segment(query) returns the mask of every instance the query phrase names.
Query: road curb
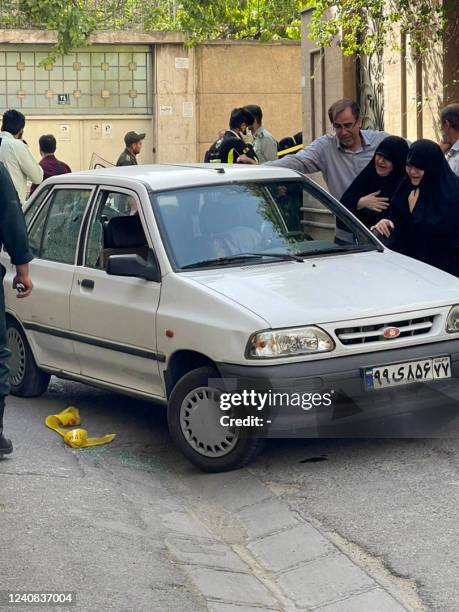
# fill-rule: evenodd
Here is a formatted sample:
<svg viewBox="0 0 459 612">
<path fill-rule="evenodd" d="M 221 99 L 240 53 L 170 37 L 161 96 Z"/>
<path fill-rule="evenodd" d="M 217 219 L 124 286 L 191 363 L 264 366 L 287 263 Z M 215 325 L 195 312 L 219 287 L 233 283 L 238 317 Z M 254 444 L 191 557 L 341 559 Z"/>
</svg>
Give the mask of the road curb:
<svg viewBox="0 0 459 612">
<path fill-rule="evenodd" d="M 315 527 L 292 509 L 285 500 L 277 496 L 248 470 L 225 474 L 189 474 L 181 482 L 192 502 L 189 512 L 184 512 L 177 529 L 166 542 L 170 553 L 205 599 L 210 610 L 217 612 L 237 612 L 255 610 L 276 610 L 288 612 L 311 610 L 322 612 L 405 612 L 410 609 L 403 605 L 368 572 L 358 565 Z M 209 499 L 215 500 L 209 508 Z M 201 539 L 204 532 L 207 539 Z"/>
</svg>

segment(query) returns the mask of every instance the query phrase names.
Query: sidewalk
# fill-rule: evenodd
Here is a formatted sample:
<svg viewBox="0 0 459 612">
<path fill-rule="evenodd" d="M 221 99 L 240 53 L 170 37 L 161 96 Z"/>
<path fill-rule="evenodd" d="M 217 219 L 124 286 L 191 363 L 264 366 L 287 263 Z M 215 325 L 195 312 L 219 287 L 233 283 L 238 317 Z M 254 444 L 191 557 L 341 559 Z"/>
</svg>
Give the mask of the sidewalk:
<svg viewBox="0 0 459 612">
<path fill-rule="evenodd" d="M 15 454 L 0 461 L 0 513 L 0 551 L 7 560 L 0 571 L 1 588 L 13 591 L 68 590 L 77 592 L 77 604 L 68 610 L 112 610 L 118 612 L 200 612 L 207 609 L 213 612 L 295 611 L 312 610 L 323 612 L 394 612 L 422 610 L 398 590 L 395 576 L 383 579 L 363 566 L 289 505 L 287 496 L 264 484 L 247 469 L 223 474 L 204 474 L 197 471 L 171 445 L 164 418 L 129 400 L 120 399 L 115 409 L 109 402 L 113 397 L 90 391 L 80 398 L 86 422 L 91 424 L 91 434 L 115 431 L 120 435 L 111 445 L 75 451 L 64 446 L 62 439 L 43 425 L 43 418 L 67 403 L 61 395 L 29 400 L 10 399 L 7 430 L 15 442 Z"/>
<path fill-rule="evenodd" d="M 168 524 L 172 532 L 166 541 L 170 552 L 206 599 L 209 609 L 215 612 L 247 612 L 269 610 L 292 612 L 300 610 L 312 610 L 323 612 L 399 612 L 409 610 L 371 576 L 357 565 L 314 527 L 292 511 L 285 501 L 277 497 L 256 478 L 246 470 L 227 474 L 206 475 L 194 474 L 181 479 L 193 503 L 193 511 L 199 520 L 192 518 L 189 512 L 181 514 L 181 520 Z"/>
</svg>

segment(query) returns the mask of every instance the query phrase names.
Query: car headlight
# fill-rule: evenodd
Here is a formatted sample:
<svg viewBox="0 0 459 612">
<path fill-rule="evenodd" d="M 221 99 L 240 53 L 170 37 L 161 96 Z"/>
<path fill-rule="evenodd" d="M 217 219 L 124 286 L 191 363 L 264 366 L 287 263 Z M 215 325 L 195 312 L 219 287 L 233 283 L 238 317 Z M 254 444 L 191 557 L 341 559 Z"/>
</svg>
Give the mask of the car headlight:
<svg viewBox="0 0 459 612">
<path fill-rule="evenodd" d="M 455 333 L 459 332 L 459 305 L 454 305 L 451 309 L 448 315 L 446 327 L 446 331 L 450 333 Z"/>
<path fill-rule="evenodd" d="M 332 351 L 335 347 L 334 341 L 326 332 L 315 326 L 308 326 L 306 327 L 274 330 L 258 332 L 249 339 L 247 350 L 247 356 L 250 358 L 269 358 L 284 357 Z"/>
</svg>

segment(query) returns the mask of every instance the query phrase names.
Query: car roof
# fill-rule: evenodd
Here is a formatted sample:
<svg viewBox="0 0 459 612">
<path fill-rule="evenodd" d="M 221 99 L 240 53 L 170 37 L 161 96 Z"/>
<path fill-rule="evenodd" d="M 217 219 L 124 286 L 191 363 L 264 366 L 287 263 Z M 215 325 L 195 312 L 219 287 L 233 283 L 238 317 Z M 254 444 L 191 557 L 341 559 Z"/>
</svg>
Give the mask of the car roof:
<svg viewBox="0 0 459 612">
<path fill-rule="evenodd" d="M 104 184 L 108 183 L 119 185 L 135 182 L 140 182 L 155 191 L 211 184 L 231 183 L 235 181 L 273 179 L 287 179 L 298 178 L 298 173 L 292 170 L 276 166 L 260 166 L 237 164 L 202 164 L 159 164 L 101 168 L 55 176 L 47 180 L 47 184 L 74 184 L 75 182 L 84 183 Z"/>
</svg>

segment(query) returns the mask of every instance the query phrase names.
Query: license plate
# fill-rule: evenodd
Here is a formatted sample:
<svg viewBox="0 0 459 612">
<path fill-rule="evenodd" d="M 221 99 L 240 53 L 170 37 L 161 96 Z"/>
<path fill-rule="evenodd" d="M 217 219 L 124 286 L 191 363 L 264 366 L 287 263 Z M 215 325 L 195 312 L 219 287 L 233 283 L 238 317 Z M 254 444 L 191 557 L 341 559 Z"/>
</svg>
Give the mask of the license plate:
<svg viewBox="0 0 459 612">
<path fill-rule="evenodd" d="M 430 358 L 426 359 L 370 368 L 366 368 L 364 373 L 365 381 L 365 386 L 367 390 L 377 390 L 390 387 L 440 379 L 451 378 L 451 365 L 449 356 L 444 357 Z"/>
</svg>

